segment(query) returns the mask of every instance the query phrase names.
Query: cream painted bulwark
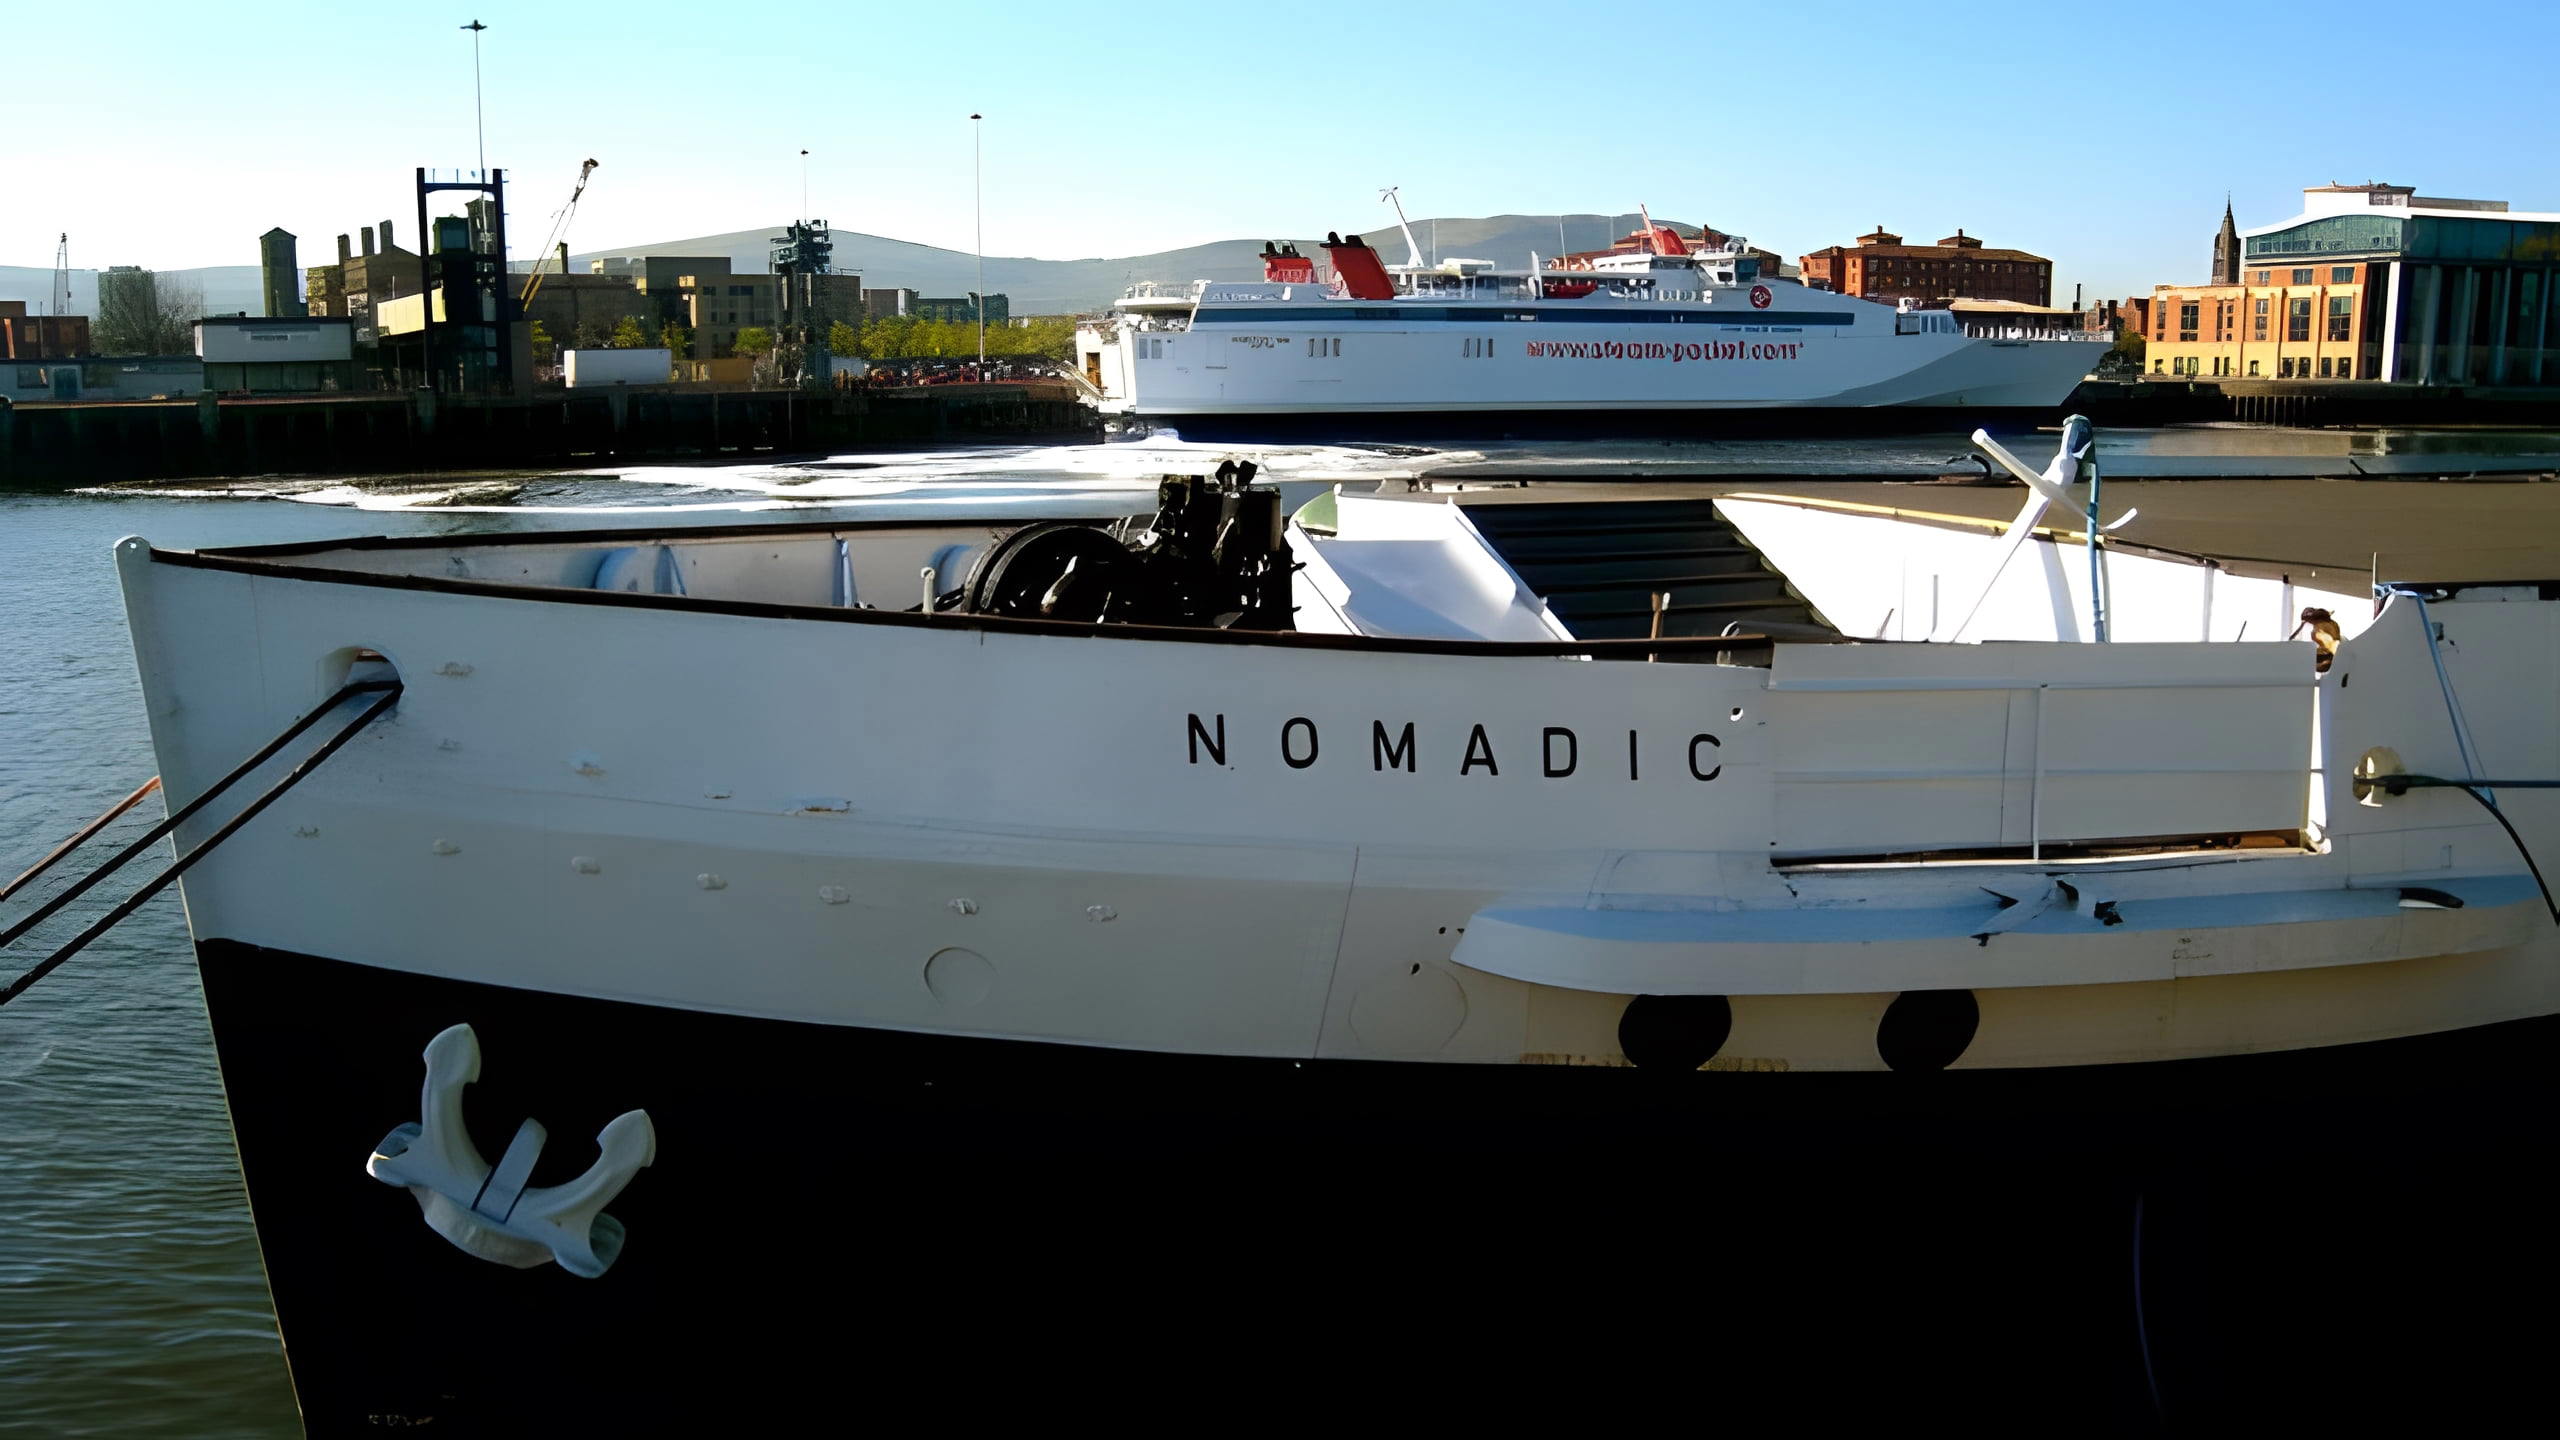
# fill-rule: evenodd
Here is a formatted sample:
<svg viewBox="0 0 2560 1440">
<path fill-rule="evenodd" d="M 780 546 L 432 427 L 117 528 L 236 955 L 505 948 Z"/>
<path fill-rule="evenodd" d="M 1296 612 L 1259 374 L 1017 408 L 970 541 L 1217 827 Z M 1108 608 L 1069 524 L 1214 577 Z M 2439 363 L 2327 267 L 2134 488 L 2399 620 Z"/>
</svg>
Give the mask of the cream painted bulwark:
<svg viewBox="0 0 2560 1440">
<path fill-rule="evenodd" d="M 425 976 L 818 1024 L 1197 1054 L 1486 1063 L 1622 1060 L 1620 975 L 1735 996 L 1725 1056 L 1788 1069 L 1876 1069 L 1876 1018 L 1901 989 L 1979 988 L 1983 1024 L 1959 1066 L 2074 1065 L 2325 1045 L 2552 1012 L 2554 945 L 2503 833 L 2456 791 L 2359 805 L 2344 767 L 2377 745 L 2439 775 L 2463 767 L 2416 603 L 2397 599 L 2318 676 L 2307 644 L 1781 645 L 1770 669 L 1384 650 L 1347 639 L 1229 643 L 1069 634 L 827 608 L 852 551 L 780 531 L 753 539 L 660 537 L 686 596 L 579 591 L 631 537 L 395 546 L 234 560 L 119 549 L 153 735 L 173 804 L 183 802 L 334 687 L 354 646 L 385 654 L 407 687 L 393 712 L 186 878 L 194 934 Z M 2559 775 L 2560 607 L 2520 592 L 2478 592 L 2428 609 L 2480 763 L 2503 775 Z M 905 575 L 984 532 L 951 527 L 863 539 L 865 573 Z M 2560 809 L 2545 791 L 2501 797 L 2528 843 L 2560 856 Z M 2175 841 L 2124 859 L 2037 847 L 2137 835 Z M 1487 914 L 1532 936 L 1499 958 L 1470 938 Z M 2235 831 L 2297 833 L 2301 843 L 2244 851 L 2208 847 Z M 2409 886 L 2475 899 L 2459 912 L 2400 910 Z"/>
</svg>

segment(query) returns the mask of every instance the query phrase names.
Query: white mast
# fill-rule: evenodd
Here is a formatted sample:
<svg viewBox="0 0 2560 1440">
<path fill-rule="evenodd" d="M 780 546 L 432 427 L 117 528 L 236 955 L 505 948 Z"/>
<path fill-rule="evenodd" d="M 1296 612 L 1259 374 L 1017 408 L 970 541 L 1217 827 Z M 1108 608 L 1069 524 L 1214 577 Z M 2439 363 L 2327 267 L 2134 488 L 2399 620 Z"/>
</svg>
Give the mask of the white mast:
<svg viewBox="0 0 2560 1440">
<path fill-rule="evenodd" d="M 1390 186 L 1381 191 L 1380 199 L 1393 207 L 1397 217 L 1399 228 L 1408 246 L 1407 266 L 1416 269 L 1424 268 L 1421 249 L 1402 210 L 1399 195 L 1399 187 Z"/>
</svg>

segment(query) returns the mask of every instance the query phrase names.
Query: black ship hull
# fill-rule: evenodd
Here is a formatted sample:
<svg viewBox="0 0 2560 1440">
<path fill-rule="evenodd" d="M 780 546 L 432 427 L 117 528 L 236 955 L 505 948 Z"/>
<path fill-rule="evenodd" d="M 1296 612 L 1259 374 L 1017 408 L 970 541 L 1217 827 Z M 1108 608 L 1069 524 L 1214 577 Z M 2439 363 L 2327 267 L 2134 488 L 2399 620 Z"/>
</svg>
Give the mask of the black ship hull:
<svg viewBox="0 0 2560 1440">
<path fill-rule="evenodd" d="M 799 1024 L 510 990 L 208 940 L 198 951 L 244 1169 L 289 1360 L 310 1433 L 779 1433 L 805 1425 L 1101 1418 L 1211 1428 L 1368 1415 L 1496 1416 L 1561 1403 L 1587 1428 L 1772 1408 L 1817 1426 L 1853 1415 L 2091 1434 L 2349 1423 L 2524 1390 L 2550 1337 L 2537 1300 L 2556 1270 L 2544 1195 L 2550 1019 L 2332 1050 L 2088 1069 L 1815 1075 L 1195 1057 Z M 629 1232 L 619 1262 L 597 1279 L 481 1261 L 429 1231 L 411 1197 L 366 1175 L 368 1151 L 394 1125 L 418 1119 L 422 1047 L 452 1023 L 473 1025 L 485 1058 L 466 1115 L 485 1156 L 531 1115 L 552 1134 L 535 1185 L 578 1173 L 606 1119 L 644 1107 L 657 1126 L 657 1158 L 609 1208 Z"/>
</svg>

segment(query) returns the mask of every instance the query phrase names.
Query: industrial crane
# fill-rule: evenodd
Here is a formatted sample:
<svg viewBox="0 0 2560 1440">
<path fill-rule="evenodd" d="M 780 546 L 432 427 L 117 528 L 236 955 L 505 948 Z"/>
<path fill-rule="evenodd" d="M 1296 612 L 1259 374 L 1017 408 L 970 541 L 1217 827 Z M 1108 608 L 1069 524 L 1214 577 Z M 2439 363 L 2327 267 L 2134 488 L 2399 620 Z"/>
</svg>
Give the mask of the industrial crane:
<svg viewBox="0 0 2560 1440">
<path fill-rule="evenodd" d="M 556 257 L 560 269 L 565 275 L 567 262 L 565 236 L 592 172 L 600 163 L 591 157 L 583 162 L 577 181 L 565 206 L 554 215 L 552 226 L 519 298 L 520 308 L 531 303 L 540 289 L 545 272 L 543 266 Z"/>
<path fill-rule="evenodd" d="M 71 298 L 70 271 L 67 243 L 67 231 L 59 236 L 50 297 L 50 304 L 54 315 L 70 314 Z"/>
</svg>

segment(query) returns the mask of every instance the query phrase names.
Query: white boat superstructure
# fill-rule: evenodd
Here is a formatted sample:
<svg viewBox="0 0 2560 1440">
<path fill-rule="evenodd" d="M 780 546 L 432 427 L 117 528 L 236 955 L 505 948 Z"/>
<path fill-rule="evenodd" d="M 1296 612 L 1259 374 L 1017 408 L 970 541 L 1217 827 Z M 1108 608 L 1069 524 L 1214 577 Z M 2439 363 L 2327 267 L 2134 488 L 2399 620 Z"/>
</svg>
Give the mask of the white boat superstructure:
<svg viewBox="0 0 2560 1440">
<path fill-rule="evenodd" d="M 2061 404 L 2095 361 L 2103 338 L 2071 330 L 1970 323 L 1951 310 L 1887 305 L 1809 287 L 1766 271 L 1739 237 L 1694 250 L 1663 225 L 1643 248 L 1506 267 L 1473 258 L 1387 265 L 1357 237 L 1328 236 L 1329 277 L 1292 247 L 1266 246 L 1264 281 L 1132 286 L 1107 319 L 1079 329 L 1078 360 L 1105 413 L 1144 418 L 1710 411 L 1803 408 L 2050 408 Z"/>
</svg>

